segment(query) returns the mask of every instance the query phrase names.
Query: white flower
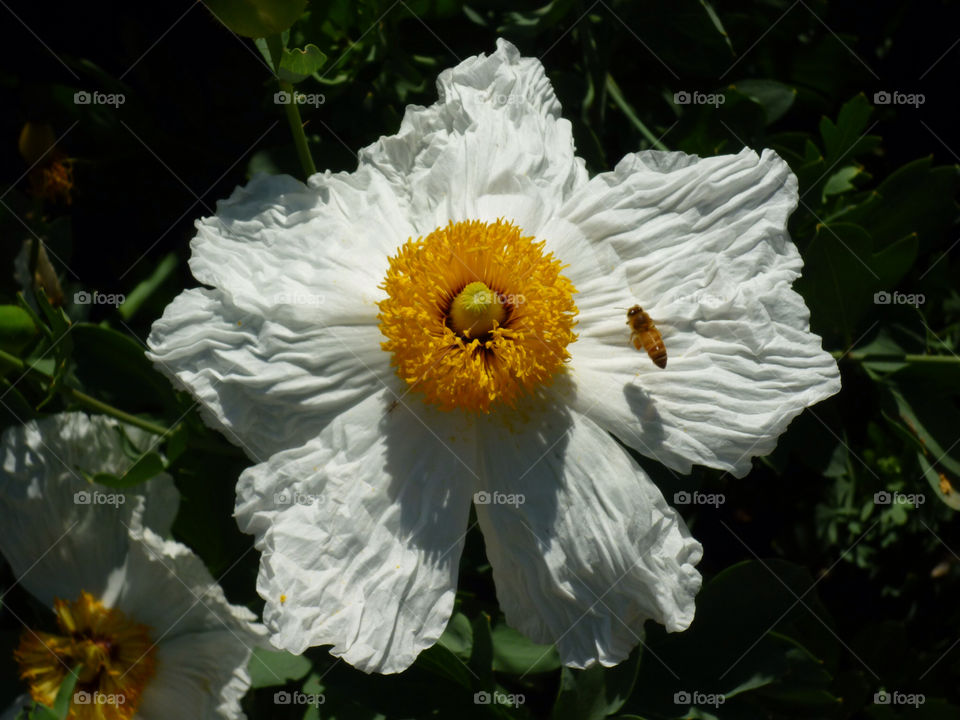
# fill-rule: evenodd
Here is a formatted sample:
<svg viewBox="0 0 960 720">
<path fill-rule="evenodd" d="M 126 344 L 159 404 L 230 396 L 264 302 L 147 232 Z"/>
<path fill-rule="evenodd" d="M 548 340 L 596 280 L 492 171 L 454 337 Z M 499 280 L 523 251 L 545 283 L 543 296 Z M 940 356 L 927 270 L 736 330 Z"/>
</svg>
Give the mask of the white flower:
<svg viewBox="0 0 960 720">
<path fill-rule="evenodd" d="M 538 642 L 555 643 L 567 665 L 617 664 L 638 642 L 649 617 L 677 632 L 692 622 L 701 548 L 643 471 L 612 437 L 682 473 L 696 463 L 745 475 L 754 456 L 769 453 L 794 415 L 840 389 L 836 364 L 809 331 L 807 308 L 791 287 L 803 263 L 784 228 L 797 200 L 796 177 L 771 150 L 702 159 L 680 153 L 643 152 L 625 157 L 612 172 L 589 178 L 542 65 L 501 40 L 494 55 L 471 58 L 439 75 L 439 103 L 407 109 L 399 133 L 361 150 L 356 172 L 313 175 L 307 187 L 293 178 L 258 176 L 197 225 L 190 264 L 194 276 L 212 289 L 185 290 L 154 325 L 149 343 L 156 366 L 201 400 L 205 418 L 258 461 L 240 477 L 236 516 L 263 554 L 258 584 L 274 645 L 296 653 L 320 644 L 364 671 L 395 672 L 405 668 L 441 635 L 453 609 L 459 559 L 473 495 L 500 602 L 508 622 Z M 662 332 L 670 365 L 662 370 L 632 346 L 625 311 L 639 303 Z"/>
<path fill-rule="evenodd" d="M 244 718 L 239 702 L 251 684 L 246 666 L 264 631 L 247 608 L 231 605 L 200 559 L 184 545 L 166 539 L 180 499 L 170 477 L 164 474 L 123 492 L 85 482 L 80 471 L 123 474 L 133 462 L 124 454 L 122 431 L 136 448 L 148 449 L 147 434 L 106 418 L 70 412 L 7 430 L 0 441 L 0 551 L 11 566 L 16 582 L 57 613 L 49 632 L 25 627 L 17 653 L 18 663 L 34 699 L 50 705 L 68 669 L 83 662 L 70 717 L 76 720 L 95 717 L 110 720 L 167 720 L 174 710 L 187 718 Z M 97 627 L 96 642 L 84 629 Z M 112 651 L 103 654 L 104 637 Z M 19 704 L 8 711 L 12 718 L 20 708 Z"/>
</svg>

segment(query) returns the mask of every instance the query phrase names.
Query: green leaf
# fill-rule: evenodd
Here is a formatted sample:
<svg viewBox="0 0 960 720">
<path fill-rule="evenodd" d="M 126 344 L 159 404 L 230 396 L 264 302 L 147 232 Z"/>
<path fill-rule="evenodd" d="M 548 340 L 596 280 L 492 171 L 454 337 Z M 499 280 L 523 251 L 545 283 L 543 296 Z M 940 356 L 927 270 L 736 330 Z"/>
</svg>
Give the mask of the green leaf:
<svg viewBox="0 0 960 720">
<path fill-rule="evenodd" d="M 474 678 L 467 664 L 452 652 L 439 644 L 435 644 L 421 652 L 416 661 L 416 666 L 448 680 L 468 690 L 472 689 Z"/>
<path fill-rule="evenodd" d="M 641 655 L 639 647 L 633 651 L 628 659 L 613 668 L 605 668 L 598 664 L 584 670 L 579 670 L 563 667 L 561 674 L 560 687 L 551 717 L 552 720 L 601 720 L 618 711 L 629 697 L 635 681 Z"/>
<path fill-rule="evenodd" d="M 139 407 L 145 412 L 166 413 L 179 412 L 175 395 L 168 381 L 156 371 L 144 353 L 144 346 L 128 335 L 103 326 L 86 323 L 76 323 L 71 333 L 74 346 L 73 358 L 76 364 L 75 374 L 82 384 L 85 391 L 106 402 L 121 406 Z"/>
<path fill-rule="evenodd" d="M 37 335 L 39 331 L 30 314 L 17 305 L 0 305 L 0 349 L 13 353 L 17 353 L 29 344 Z"/>
<path fill-rule="evenodd" d="M 862 227 L 846 223 L 838 223 L 828 226 L 820 225 L 814 238 L 804 253 L 804 274 L 795 285 L 804 297 L 811 312 L 811 324 L 820 335 L 828 334 L 849 345 L 856 337 L 856 331 L 861 320 L 873 303 L 873 294 L 880 286 L 880 277 L 872 268 L 872 239 Z"/>
<path fill-rule="evenodd" d="M 307 658 L 283 651 L 255 648 L 248 664 L 248 669 L 251 679 L 251 687 L 256 688 L 282 686 L 305 677 L 310 670 L 312 665 Z"/>
<path fill-rule="evenodd" d="M 845 220 L 860 224 L 871 232 L 879 248 L 912 234 L 918 235 L 924 252 L 936 245 L 947 241 L 946 233 L 955 220 L 957 212 L 956 193 L 960 183 L 960 171 L 954 166 L 932 167 L 932 158 L 928 157 L 910 162 L 889 175 L 866 200 L 852 210 Z"/>
<path fill-rule="evenodd" d="M 945 504 L 953 510 L 960 510 L 960 488 L 957 488 L 943 472 L 938 472 L 929 461 L 924 453 L 917 451 L 917 459 L 925 478 L 937 497 Z"/>
<path fill-rule="evenodd" d="M 74 692 L 82 666 L 78 664 L 66 675 L 61 684 L 54 702 L 53 709 L 54 714 L 59 718 L 63 720 L 68 716 Z"/>
<path fill-rule="evenodd" d="M 469 663 L 470 670 L 476 675 L 475 690 L 492 690 L 494 686 L 493 667 L 493 649 L 492 636 L 489 616 L 482 612 L 472 623 L 472 631 L 473 643 Z"/>
<path fill-rule="evenodd" d="M 93 482 L 116 489 L 124 489 L 138 485 L 160 474 L 164 469 L 164 464 L 162 459 L 157 453 L 149 452 L 144 454 L 121 476 L 101 472 L 86 477 Z"/>
<path fill-rule="evenodd" d="M 137 284 L 118 308 L 118 312 L 125 321 L 129 321 L 142 306 L 173 273 L 179 262 L 178 256 L 174 253 L 168 253 L 157 265 L 149 277 Z"/>
<path fill-rule="evenodd" d="M 317 72 L 327 60 L 326 55 L 313 44 L 308 44 L 302 49 L 288 49 L 284 48 L 278 73 L 279 79 L 293 83 L 298 83 Z"/>
<path fill-rule="evenodd" d="M 498 672 L 523 675 L 555 671 L 561 666 L 560 659 L 555 646 L 536 644 L 520 633 L 501 622 L 492 630 L 493 654 L 493 669 Z"/>
<path fill-rule="evenodd" d="M 862 171 L 861 167 L 851 165 L 843 167 L 831 174 L 824 186 L 822 192 L 822 198 L 825 203 L 828 196 L 840 194 L 852 190 L 856 189 L 852 182 Z"/>
<path fill-rule="evenodd" d="M 277 34 L 287 29 L 298 20 L 306 8 L 307 0 L 203 0 L 203 4 L 231 31 L 244 37 L 257 38 L 266 37 Z"/>
<path fill-rule="evenodd" d="M 454 612 L 444 632 L 437 643 L 459 657 L 469 659 L 471 653 L 473 641 L 473 631 L 469 619 L 462 612 Z"/>
<path fill-rule="evenodd" d="M 765 79 L 747 79 L 738 81 L 731 86 L 734 89 L 752 100 L 763 108 L 767 125 L 774 123 L 788 111 L 796 98 L 797 92 L 796 88 L 777 81 Z"/>
<path fill-rule="evenodd" d="M 719 34 L 723 37 L 732 54 L 733 50 L 731 41 L 727 32 L 722 23 L 722 22 L 710 3 L 706 0 L 700 0 L 700 3 L 706 12 L 710 21 Z"/>
<path fill-rule="evenodd" d="M 860 93 L 842 106 L 836 124 L 826 117 L 821 118 L 820 131 L 824 141 L 826 163 L 828 167 L 844 157 L 851 157 L 867 151 L 878 143 L 878 138 L 865 135 L 873 109 L 864 95 Z"/>
<path fill-rule="evenodd" d="M 276 34 L 265 37 L 256 38 L 254 42 L 260 51 L 267 63 L 272 68 L 274 75 L 278 75 L 283 53 L 289 37 L 289 30 L 282 33 Z"/>
</svg>

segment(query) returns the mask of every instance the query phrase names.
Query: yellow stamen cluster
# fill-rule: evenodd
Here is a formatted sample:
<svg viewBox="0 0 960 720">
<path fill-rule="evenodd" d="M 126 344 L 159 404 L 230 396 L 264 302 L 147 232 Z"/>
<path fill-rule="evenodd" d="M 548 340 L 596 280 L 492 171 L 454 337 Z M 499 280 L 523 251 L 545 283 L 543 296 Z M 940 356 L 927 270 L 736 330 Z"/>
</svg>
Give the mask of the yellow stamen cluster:
<svg viewBox="0 0 960 720">
<path fill-rule="evenodd" d="M 392 353 L 399 375 L 424 396 L 426 401 L 448 411 L 457 408 L 487 413 L 498 402 L 512 407 L 520 395 L 550 381 L 569 357 L 566 346 L 577 338 L 573 331 L 577 311 L 572 296 L 577 290 L 561 272 L 563 265 L 530 236 L 524 236 L 516 225 L 500 220 L 492 224 L 479 221 L 452 222 L 417 240 L 408 240 L 391 260 L 383 287 L 389 297 L 379 304 L 380 331 L 388 338 L 382 349 Z"/>
<path fill-rule="evenodd" d="M 78 665 L 82 666 L 75 689 L 68 720 L 129 720 L 134 716 L 144 688 L 155 672 L 154 660 L 155 650 L 148 627 L 134 622 L 118 610 L 108 608 L 87 592 L 82 592 L 80 598 L 73 602 L 56 599 L 55 610 L 59 633 L 25 631 L 14 654 L 21 671 L 21 678 L 28 682 L 31 695 L 35 701 L 52 706 L 62 683 L 68 672 Z"/>
</svg>

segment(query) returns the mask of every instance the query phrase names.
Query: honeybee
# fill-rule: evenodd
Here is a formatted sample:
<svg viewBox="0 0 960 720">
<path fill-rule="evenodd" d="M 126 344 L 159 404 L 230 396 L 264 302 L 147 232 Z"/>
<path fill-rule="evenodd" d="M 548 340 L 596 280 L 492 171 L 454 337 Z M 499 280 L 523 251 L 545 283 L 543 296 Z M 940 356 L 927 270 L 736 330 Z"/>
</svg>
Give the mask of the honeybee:
<svg viewBox="0 0 960 720">
<path fill-rule="evenodd" d="M 667 355 L 661 334 L 648 314 L 639 305 L 635 305 L 627 311 L 627 323 L 631 328 L 631 340 L 636 350 L 645 350 L 653 363 L 661 369 L 665 368 L 667 363 Z"/>
</svg>

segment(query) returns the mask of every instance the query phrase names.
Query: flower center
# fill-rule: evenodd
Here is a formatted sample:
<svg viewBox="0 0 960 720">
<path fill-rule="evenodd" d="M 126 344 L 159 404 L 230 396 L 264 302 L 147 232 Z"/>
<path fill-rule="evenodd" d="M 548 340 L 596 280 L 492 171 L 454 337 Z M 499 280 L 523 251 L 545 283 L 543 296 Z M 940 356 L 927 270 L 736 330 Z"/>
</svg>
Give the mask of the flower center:
<svg viewBox="0 0 960 720">
<path fill-rule="evenodd" d="M 466 338 L 484 335 L 503 323 L 506 313 L 504 306 L 499 295 L 490 289 L 482 282 L 474 282 L 469 284 L 457 295 L 452 304 L 449 315 L 452 329 Z"/>
<path fill-rule="evenodd" d="M 379 303 L 380 331 L 388 338 L 381 347 L 391 353 L 399 375 L 428 402 L 448 411 L 457 408 L 487 413 L 498 402 L 512 407 L 520 395 L 550 381 L 570 356 L 565 347 L 577 338 L 573 331 L 577 310 L 572 298 L 575 288 L 561 272 L 564 266 L 549 253 L 544 253 L 544 243 L 523 235 L 518 227 L 500 219 L 494 223 L 472 221 L 452 223 L 416 240 L 407 240 L 392 258 L 383 286 L 389 297 Z"/>
<path fill-rule="evenodd" d="M 56 599 L 55 611 L 59 633 L 24 631 L 14 656 L 20 667 L 21 677 L 29 683 L 31 696 L 36 701 L 52 707 L 60 686 L 68 672 L 78 665 L 82 665 L 72 700 L 69 720 L 130 720 L 134 715 L 144 688 L 155 672 L 154 663 L 155 648 L 147 626 L 135 623 L 119 610 L 109 609 L 87 592 L 82 592 L 80 598 L 73 602 Z"/>
</svg>

